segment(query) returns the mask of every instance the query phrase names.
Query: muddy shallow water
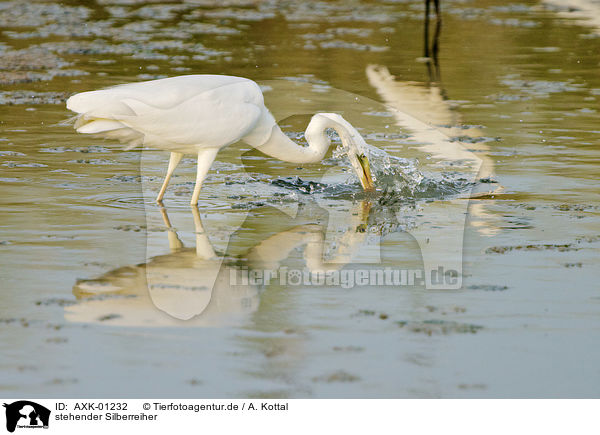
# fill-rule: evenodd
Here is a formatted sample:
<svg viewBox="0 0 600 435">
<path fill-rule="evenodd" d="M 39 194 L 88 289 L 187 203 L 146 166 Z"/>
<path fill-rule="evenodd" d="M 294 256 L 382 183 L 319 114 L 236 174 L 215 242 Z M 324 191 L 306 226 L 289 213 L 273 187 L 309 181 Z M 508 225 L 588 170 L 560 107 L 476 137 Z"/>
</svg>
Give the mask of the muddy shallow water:
<svg viewBox="0 0 600 435">
<path fill-rule="evenodd" d="M 600 50 L 597 3 L 582 1 L 578 9 L 563 7 L 567 2 L 444 1 L 439 63 L 441 79 L 432 82 L 422 56 L 423 2 L 369 2 L 201 1 L 178 3 L 105 0 L 98 2 L 0 2 L 0 326 L 0 391 L 6 396 L 61 397 L 597 397 L 600 386 L 600 287 L 597 281 L 600 246 L 600 207 L 597 183 L 600 161 Z M 196 160 L 185 159 L 172 180 L 162 209 L 153 202 L 166 167 L 167 153 L 148 149 L 124 151 L 115 143 L 78 134 L 62 122 L 71 116 L 63 102 L 72 93 L 133 81 L 193 73 L 233 74 L 251 78 L 262 84 L 267 103 L 287 133 L 299 140 L 314 111 L 341 111 L 371 144 L 386 152 L 391 159 L 373 157 L 379 193 L 365 196 L 343 160 L 333 152 L 320 166 L 279 162 L 239 144 L 221 151 L 205 183 L 197 212 L 189 207 Z M 352 285 L 272 281 L 231 285 L 243 271 L 332 268 L 344 272 L 390 268 L 414 271 L 433 269 L 441 261 L 459 271 L 459 289 L 430 289 L 421 281 L 391 285 Z"/>
</svg>

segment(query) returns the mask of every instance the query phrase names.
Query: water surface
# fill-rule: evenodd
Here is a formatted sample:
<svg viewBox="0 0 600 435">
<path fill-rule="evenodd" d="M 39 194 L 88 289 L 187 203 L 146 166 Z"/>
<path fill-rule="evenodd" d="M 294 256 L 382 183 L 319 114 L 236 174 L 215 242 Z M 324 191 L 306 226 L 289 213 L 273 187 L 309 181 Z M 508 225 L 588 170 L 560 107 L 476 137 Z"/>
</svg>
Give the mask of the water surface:
<svg viewBox="0 0 600 435">
<path fill-rule="evenodd" d="M 594 2 L 582 2 L 585 14 L 564 8 L 561 2 L 444 1 L 439 61 L 441 79 L 432 82 L 422 58 L 423 2 L 227 2 L 152 3 L 106 0 L 99 2 L 0 2 L 0 256 L 0 321 L 2 325 L 0 390 L 7 396 L 90 397 L 597 397 L 600 385 L 598 261 L 600 246 L 598 191 L 600 83 L 597 17 L 600 13 Z M 162 209 L 152 202 L 166 167 L 166 152 L 147 150 L 122 151 L 113 143 L 77 134 L 61 122 L 70 116 L 63 103 L 70 94 L 126 82 L 193 73 L 243 75 L 263 84 L 267 103 L 287 133 L 299 140 L 313 111 L 341 111 L 372 145 L 397 158 L 393 174 L 378 173 L 379 194 L 365 197 L 343 161 L 330 154 L 323 165 L 294 165 L 271 159 L 241 144 L 222 150 L 202 190 L 198 214 L 188 206 L 195 172 L 194 158 L 185 159 L 175 174 Z M 459 239 L 462 286 L 459 290 L 427 290 L 424 285 L 364 286 L 281 284 L 230 286 L 231 270 L 335 266 L 340 270 L 386 268 L 423 270 L 429 254 L 443 258 Z M 449 138 L 445 146 L 433 148 L 419 121 Z M 481 166 L 477 175 L 465 168 L 464 155 L 478 157 Z M 218 283 L 209 298 L 194 289 L 204 280 Z M 448 155 L 460 143 L 464 154 Z"/>
</svg>

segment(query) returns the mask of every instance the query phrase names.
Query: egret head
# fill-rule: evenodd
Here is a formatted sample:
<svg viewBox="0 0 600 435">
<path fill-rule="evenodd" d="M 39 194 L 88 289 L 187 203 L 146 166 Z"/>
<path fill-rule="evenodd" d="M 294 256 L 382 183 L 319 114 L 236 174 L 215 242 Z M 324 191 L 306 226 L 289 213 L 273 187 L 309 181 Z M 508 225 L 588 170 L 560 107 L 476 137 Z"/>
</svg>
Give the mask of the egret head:
<svg viewBox="0 0 600 435">
<path fill-rule="evenodd" d="M 349 147 L 348 155 L 350 162 L 356 173 L 362 186 L 365 191 L 373 191 L 374 187 L 373 178 L 370 169 L 370 165 L 366 151 L 366 149 L 362 151 L 360 147 L 354 147 L 356 148 Z"/>
<path fill-rule="evenodd" d="M 356 173 L 359 180 L 362 186 L 365 191 L 374 191 L 374 183 L 370 168 L 368 156 L 368 146 L 358 131 L 347 121 L 340 114 L 330 113 L 319 113 L 330 121 L 327 126 L 334 129 L 338 134 L 346 151 L 351 164 Z"/>
</svg>

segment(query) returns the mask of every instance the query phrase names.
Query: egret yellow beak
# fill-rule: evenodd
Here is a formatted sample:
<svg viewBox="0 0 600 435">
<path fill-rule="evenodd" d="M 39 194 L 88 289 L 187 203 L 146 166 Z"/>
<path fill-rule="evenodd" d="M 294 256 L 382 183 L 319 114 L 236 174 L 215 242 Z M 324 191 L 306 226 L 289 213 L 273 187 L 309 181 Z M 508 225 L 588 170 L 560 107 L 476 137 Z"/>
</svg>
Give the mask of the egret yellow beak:
<svg viewBox="0 0 600 435">
<path fill-rule="evenodd" d="M 357 155 L 357 157 L 361 170 L 358 175 L 359 180 L 362 186 L 365 191 L 371 191 L 375 190 L 373 180 L 370 169 L 370 166 L 368 158 L 365 154 L 360 154 L 362 155 Z"/>
</svg>

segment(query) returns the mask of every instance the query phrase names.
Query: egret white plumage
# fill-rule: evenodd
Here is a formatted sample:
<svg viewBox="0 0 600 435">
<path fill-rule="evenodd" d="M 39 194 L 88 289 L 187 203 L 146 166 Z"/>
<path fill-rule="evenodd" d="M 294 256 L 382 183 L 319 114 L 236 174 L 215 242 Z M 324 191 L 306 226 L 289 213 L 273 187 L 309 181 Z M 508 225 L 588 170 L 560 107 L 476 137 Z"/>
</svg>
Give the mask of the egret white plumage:
<svg viewBox="0 0 600 435">
<path fill-rule="evenodd" d="M 219 150 L 224 147 L 241 140 L 269 156 L 291 163 L 315 163 L 323 159 L 331 143 L 326 131 L 330 128 L 336 131 L 347 150 L 349 159 L 364 189 L 371 191 L 374 187 L 367 155 L 367 145 L 359 132 L 338 113 L 318 113 L 313 116 L 305 132 L 305 136 L 308 146 L 298 145 L 284 134 L 265 105 L 261 89 L 254 81 L 240 77 L 217 75 L 189 75 L 121 85 L 105 89 L 75 94 L 67 100 L 67 108 L 77 113 L 75 128 L 80 133 L 97 134 L 129 144 L 128 149 L 142 145 L 171 152 L 165 179 L 156 201 L 161 202 L 172 174 L 184 154 L 196 154 L 198 158 L 197 176 L 191 204 L 196 205 L 202 184 Z"/>
</svg>

